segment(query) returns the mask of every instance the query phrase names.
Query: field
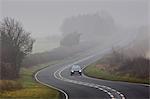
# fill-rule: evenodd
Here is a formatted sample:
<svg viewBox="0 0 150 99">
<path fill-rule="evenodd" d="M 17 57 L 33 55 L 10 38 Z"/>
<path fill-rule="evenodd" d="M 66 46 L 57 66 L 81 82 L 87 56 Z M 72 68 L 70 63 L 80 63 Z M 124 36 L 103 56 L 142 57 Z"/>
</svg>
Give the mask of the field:
<svg viewBox="0 0 150 99">
<path fill-rule="evenodd" d="M 87 76 L 96 78 L 101 79 L 107 80 L 118 81 L 123 81 L 136 83 L 140 83 L 149 84 L 149 80 L 147 79 L 142 79 L 132 76 L 131 76 L 128 74 L 121 74 L 117 72 L 110 72 L 101 68 L 97 67 L 96 64 L 97 63 L 94 63 L 90 65 L 84 69 L 85 76 L 86 74 Z"/>
<path fill-rule="evenodd" d="M 3 81 L 1 79 L 0 84 L 1 88 L 3 84 L 3 90 L 1 90 L 0 94 L 0 98 L 3 99 L 10 99 L 8 98 L 15 99 L 58 99 L 60 98 L 60 94 L 57 90 L 47 87 L 36 82 L 33 77 L 34 72 L 35 72 L 39 69 L 49 65 L 50 64 L 54 64 L 52 63 L 46 63 L 48 64 L 43 64 L 36 66 L 35 66 L 31 68 L 22 68 L 20 74 L 21 74 L 19 79 L 14 81 L 11 80 Z"/>
</svg>

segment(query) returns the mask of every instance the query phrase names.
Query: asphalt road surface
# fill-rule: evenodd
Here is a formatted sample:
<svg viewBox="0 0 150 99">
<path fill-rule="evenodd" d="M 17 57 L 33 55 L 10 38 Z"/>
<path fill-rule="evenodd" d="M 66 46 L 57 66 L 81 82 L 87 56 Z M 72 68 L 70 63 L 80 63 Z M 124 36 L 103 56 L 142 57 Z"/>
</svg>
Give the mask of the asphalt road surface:
<svg viewBox="0 0 150 99">
<path fill-rule="evenodd" d="M 91 78 L 84 75 L 84 74 L 81 76 L 77 74 L 73 76 L 70 76 L 70 68 L 72 64 L 79 64 L 83 68 L 89 64 L 95 61 L 104 55 L 101 52 L 100 54 L 84 56 L 85 57 L 79 57 L 69 58 L 65 60 L 64 60 L 58 64 L 53 65 L 43 69 L 37 72 L 35 75 L 36 80 L 41 83 L 47 86 L 52 87 L 62 92 L 64 97 L 62 98 L 67 99 L 149 99 L 149 85 L 139 84 L 123 82 L 112 81 L 97 79 Z"/>
</svg>

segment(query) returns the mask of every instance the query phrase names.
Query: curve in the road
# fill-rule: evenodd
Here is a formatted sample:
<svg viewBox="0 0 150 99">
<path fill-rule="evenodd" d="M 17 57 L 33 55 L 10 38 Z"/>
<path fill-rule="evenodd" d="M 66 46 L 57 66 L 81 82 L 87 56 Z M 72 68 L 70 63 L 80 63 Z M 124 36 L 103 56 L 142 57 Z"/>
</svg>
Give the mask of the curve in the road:
<svg viewBox="0 0 150 99">
<path fill-rule="evenodd" d="M 43 82 L 40 81 L 37 76 L 42 70 L 45 70 L 43 69 L 39 70 L 38 72 L 36 72 L 34 76 L 35 80 L 41 84 L 46 85 L 44 86 L 50 87 L 59 91 L 65 95 L 65 99 L 69 99 L 67 93 L 60 89 L 52 86 Z"/>
<path fill-rule="evenodd" d="M 85 82 L 79 81 L 68 79 L 64 77 L 62 77 L 61 73 L 66 69 L 72 66 L 73 64 L 77 64 L 90 58 L 94 57 L 94 55 L 93 55 L 91 56 L 90 56 L 75 62 L 71 64 L 60 68 L 56 71 L 54 73 L 54 77 L 57 79 L 68 82 L 81 85 L 90 87 L 98 89 L 106 93 L 110 96 L 111 99 L 117 99 L 115 98 L 120 99 L 125 99 L 125 96 L 120 92 L 112 88 L 102 85 L 100 85 L 92 83 Z"/>
<path fill-rule="evenodd" d="M 126 98 L 135 99 L 149 99 L 148 92 L 149 87 L 142 86 L 138 86 L 136 85 L 132 86 L 132 84 L 126 83 L 122 83 L 114 82 L 116 83 L 111 82 L 94 79 L 93 81 L 93 77 L 92 79 L 83 75 L 83 78 L 79 79 L 72 79 L 67 73 L 67 77 L 66 75 L 68 69 L 72 64 L 72 63 L 75 64 L 82 62 L 81 63 L 85 61 L 86 66 L 90 63 L 88 59 L 92 59 L 92 63 L 94 59 L 93 57 L 96 55 L 89 56 L 93 53 L 88 54 L 88 56 L 90 57 L 83 58 L 82 60 L 80 56 L 76 58 L 81 60 L 74 62 L 76 60 L 72 59 L 69 60 L 63 63 L 65 64 L 57 64 L 56 68 L 50 68 L 48 67 L 39 71 L 35 74 L 35 79 L 40 83 L 52 88 L 56 89 L 64 94 L 65 98 L 68 99 L 70 95 L 71 97 L 72 95 L 73 99 L 77 99 L 77 97 L 74 97 L 75 95 L 84 96 L 85 94 L 86 98 L 92 95 L 100 95 L 99 94 L 95 94 L 96 92 L 100 92 L 101 93 L 100 96 L 98 96 L 95 98 L 97 99 L 97 97 L 103 97 L 111 98 L 124 99 L 126 95 Z M 98 56 L 102 53 L 104 52 L 104 53 L 109 51 L 111 49 L 108 49 L 110 48 L 96 52 L 98 51 L 92 51 L 95 53 L 97 52 L 97 55 Z M 79 93 L 83 91 L 85 91 L 84 95 L 82 95 Z M 70 89 L 72 85 L 77 85 L 72 88 L 73 89 Z M 107 95 L 109 96 L 104 96 L 103 92 Z M 93 94 L 92 91 L 94 90 L 95 93 Z M 120 91 L 115 90 L 116 88 Z M 87 55 L 82 55 L 85 57 Z M 122 91 L 124 94 L 124 95 L 121 93 Z M 69 82 L 66 84 L 64 83 Z M 79 86 L 77 86 L 78 83 Z M 123 44 L 118 44 L 121 45 Z M 50 77 L 52 78 L 47 78 Z M 102 52 L 100 53 L 98 52 Z M 53 67 L 55 67 L 54 65 Z M 68 65 L 69 64 L 71 65 Z M 94 80 L 94 83 L 93 82 Z M 119 85 L 116 85 L 117 84 Z M 53 87 L 54 86 L 56 87 Z M 64 90 L 61 90 L 62 89 Z M 67 91 L 68 90 L 70 91 Z"/>
</svg>

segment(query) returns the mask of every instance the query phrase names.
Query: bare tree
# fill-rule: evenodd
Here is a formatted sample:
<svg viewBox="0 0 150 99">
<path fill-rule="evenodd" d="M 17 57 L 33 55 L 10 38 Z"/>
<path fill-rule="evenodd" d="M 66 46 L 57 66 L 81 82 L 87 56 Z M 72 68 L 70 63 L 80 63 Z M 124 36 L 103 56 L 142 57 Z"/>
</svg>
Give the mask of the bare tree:
<svg viewBox="0 0 150 99">
<path fill-rule="evenodd" d="M 14 79 L 19 77 L 19 72 L 23 58 L 32 51 L 32 47 L 34 42 L 35 41 L 31 38 L 30 33 L 26 32 L 23 28 L 21 24 L 22 23 L 20 23 L 14 19 L 6 17 L 0 23 L 0 30 L 1 36 L 0 34 L 1 46 L 1 73 L 1 79 Z"/>
</svg>

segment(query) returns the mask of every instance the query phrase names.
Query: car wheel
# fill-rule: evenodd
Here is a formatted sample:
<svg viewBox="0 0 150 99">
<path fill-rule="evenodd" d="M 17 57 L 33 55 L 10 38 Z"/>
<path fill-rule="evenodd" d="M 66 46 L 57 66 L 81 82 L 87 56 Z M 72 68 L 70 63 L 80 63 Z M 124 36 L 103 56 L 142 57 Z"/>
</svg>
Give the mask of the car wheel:
<svg viewBox="0 0 150 99">
<path fill-rule="evenodd" d="M 71 73 L 71 77 L 73 75 L 72 71 Z"/>
<path fill-rule="evenodd" d="M 83 75 L 81 74 L 83 73 L 79 72 L 80 75 Z"/>
</svg>

